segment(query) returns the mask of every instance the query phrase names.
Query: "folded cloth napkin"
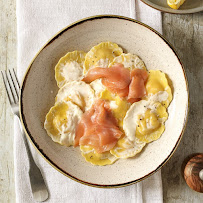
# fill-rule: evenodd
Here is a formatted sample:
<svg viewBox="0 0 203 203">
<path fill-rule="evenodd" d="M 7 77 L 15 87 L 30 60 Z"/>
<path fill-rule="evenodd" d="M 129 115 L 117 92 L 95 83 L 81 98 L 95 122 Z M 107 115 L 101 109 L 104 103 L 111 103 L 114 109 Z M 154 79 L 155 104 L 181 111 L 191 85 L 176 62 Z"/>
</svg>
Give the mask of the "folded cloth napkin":
<svg viewBox="0 0 203 203">
<path fill-rule="evenodd" d="M 73 22 L 82 18 L 95 15 L 104 14 L 112 14 L 125 16 L 137 19 L 151 26 L 160 32 L 162 32 L 161 13 L 145 5 L 139 1 L 133 0 L 47 0 L 36 0 L 32 1 L 28 0 L 17 0 L 17 24 L 18 46 L 18 52 L 17 71 L 19 79 L 22 81 L 23 76 L 29 64 L 34 56 L 43 45 L 57 32 L 64 27 Z M 150 202 L 154 202 L 158 203 L 163 201 L 161 171 L 143 181 L 133 185 L 116 189 L 107 189 L 93 188 L 76 182 L 64 176 L 50 166 L 31 146 L 33 156 L 40 167 L 48 187 L 50 196 L 47 202 L 57 203 L 74 202 L 99 202 L 103 203 L 108 202 Z M 16 202 L 23 203 L 30 203 L 34 202 L 31 191 L 28 175 L 28 161 L 22 138 L 20 133 L 18 120 L 14 119 L 14 143 L 15 175 L 16 197 Z"/>
</svg>

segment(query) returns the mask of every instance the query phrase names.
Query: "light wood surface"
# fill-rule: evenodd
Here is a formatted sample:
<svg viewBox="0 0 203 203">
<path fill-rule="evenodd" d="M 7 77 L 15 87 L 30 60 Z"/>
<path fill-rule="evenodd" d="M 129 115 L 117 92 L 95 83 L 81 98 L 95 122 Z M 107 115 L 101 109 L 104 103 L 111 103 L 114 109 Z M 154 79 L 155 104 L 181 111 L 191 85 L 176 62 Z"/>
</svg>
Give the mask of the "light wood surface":
<svg viewBox="0 0 203 203">
<path fill-rule="evenodd" d="M 4 203 L 11 202 L 15 202 L 14 168 L 13 151 L 13 115 L 10 109 L 10 107 L 7 99 L 5 90 L 3 84 L 2 78 L 0 78 L 0 202 Z M 10 68 L 16 68 L 16 59 L 17 55 L 16 50 L 17 46 L 16 41 L 16 21 L 15 4 L 15 0 L 1 0 L 0 3 L 0 63 L 0 70 L 4 70 Z"/>
<path fill-rule="evenodd" d="M 183 15 L 163 14 L 163 25 L 164 35 L 175 47 L 184 64 L 189 81 L 190 95 L 190 114 L 186 130 L 182 140 L 177 150 L 171 158 L 162 169 L 163 186 L 164 194 L 164 202 L 177 203 L 182 202 L 201 202 L 202 194 L 193 191 L 187 186 L 181 173 L 181 167 L 184 159 L 189 155 L 193 153 L 202 152 L 203 140 L 203 105 L 202 107 L 203 97 L 202 93 L 203 85 L 203 65 L 202 61 L 203 57 L 203 13 L 196 13 L 198 14 Z M 4 203 L 11 202 L 15 202 L 14 164 L 13 155 L 13 118 L 7 98 L 2 79 L 0 79 L 0 202 Z M 16 68 L 17 49 L 16 32 L 16 5 L 15 0 L 0 1 L 0 58 L 0 70 L 4 70 L 10 68 Z"/>
</svg>

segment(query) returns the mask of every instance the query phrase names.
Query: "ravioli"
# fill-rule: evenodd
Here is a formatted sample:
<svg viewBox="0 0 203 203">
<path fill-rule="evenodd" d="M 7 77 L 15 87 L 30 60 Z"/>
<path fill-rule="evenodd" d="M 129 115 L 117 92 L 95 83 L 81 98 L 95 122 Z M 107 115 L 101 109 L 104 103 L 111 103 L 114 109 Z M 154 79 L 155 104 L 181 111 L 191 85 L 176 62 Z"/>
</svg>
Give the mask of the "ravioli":
<svg viewBox="0 0 203 203">
<path fill-rule="evenodd" d="M 71 101 L 75 104 L 79 106 L 83 111 L 85 111 L 91 107 L 94 101 L 95 95 L 94 96 L 94 91 L 89 84 L 84 83 L 86 82 L 80 81 L 73 81 L 65 84 L 59 91 L 56 97 L 56 103 L 63 101 Z"/>
<path fill-rule="evenodd" d="M 141 151 L 146 144 L 146 142 L 140 142 L 136 137 L 134 141 L 131 141 L 125 136 L 118 140 L 118 141 L 116 145 L 113 149 L 110 150 L 110 153 L 114 155 L 115 157 L 120 158 L 126 158 L 133 157 Z"/>
<path fill-rule="evenodd" d="M 171 89 L 168 83 L 168 81 L 165 74 L 162 72 L 158 70 L 150 70 L 149 72 L 148 79 L 146 85 L 146 89 L 148 97 L 149 98 L 153 101 L 156 101 L 161 103 L 167 108 L 169 105 L 172 99 L 172 94 Z"/>
<path fill-rule="evenodd" d="M 59 90 L 55 100 L 55 104 L 49 111 L 46 116 L 44 127 L 50 137 L 53 141 L 65 146 L 80 146 L 80 150 L 82 155 L 86 161 L 94 165 L 103 166 L 113 164 L 118 158 L 124 159 L 136 156 L 149 143 L 158 139 L 163 133 L 165 129 L 165 122 L 168 118 L 167 108 L 172 100 L 172 91 L 166 74 L 159 70 L 151 70 L 147 71 L 145 64 L 138 55 L 129 53 L 123 53 L 122 48 L 118 44 L 111 42 L 102 42 L 91 48 L 89 52 L 79 51 L 69 52 L 61 58 L 55 67 L 55 77 Z"/>
<path fill-rule="evenodd" d="M 137 56 L 137 55 L 129 53 L 128 54 L 122 53 L 121 55 L 114 58 L 112 63 L 108 66 L 110 67 L 116 64 L 116 63 L 123 64 L 125 68 L 129 68 L 127 69 L 132 70 L 136 68 L 141 69 L 147 70 L 146 69 L 144 62 Z"/>
<path fill-rule="evenodd" d="M 82 112 L 80 108 L 76 105 L 69 101 L 67 102 L 61 102 L 52 107 L 46 116 L 46 121 L 45 119 L 44 128 L 46 129 L 47 133 L 52 139 L 53 141 L 66 146 L 74 145 L 75 135 L 75 129 L 83 113 Z"/>
<path fill-rule="evenodd" d="M 55 68 L 55 78 L 57 82 L 58 87 L 60 88 L 68 82 L 72 81 L 76 81 L 81 80 L 81 79 L 83 75 L 83 66 L 85 58 L 86 53 L 82 51 L 72 51 L 74 52 L 69 52 L 64 56 L 60 59 Z"/>
<path fill-rule="evenodd" d="M 110 42 L 103 42 L 95 46 L 87 53 L 85 57 L 84 68 L 84 74 L 86 74 L 88 70 L 92 68 L 93 67 L 108 67 L 108 66 L 113 60 L 116 57 L 123 53 L 123 50 L 117 44 Z"/>
<path fill-rule="evenodd" d="M 130 105 L 125 99 L 121 99 L 118 95 L 114 94 L 113 94 L 108 90 L 107 89 L 100 93 L 100 98 L 106 100 L 110 102 L 110 107 L 113 113 L 118 122 L 119 127 L 122 129 L 123 124 L 123 120 L 130 106 Z"/>
<path fill-rule="evenodd" d="M 113 164 L 118 158 L 117 158 L 109 152 L 99 153 L 98 153 L 94 150 L 95 149 L 89 146 L 80 146 L 81 153 L 83 157 L 84 157 L 87 162 L 89 162 L 94 165 L 98 165 L 101 166 Z"/>
<path fill-rule="evenodd" d="M 166 108 L 160 103 L 158 102 L 152 103 L 149 101 L 142 100 L 142 101 L 132 104 L 125 117 L 124 120 L 123 128 L 126 135 L 131 141 L 133 141 L 137 138 L 138 138 L 140 142 L 144 142 L 148 143 L 158 139 L 162 134 L 164 132 L 165 128 L 164 122 L 166 121 L 168 117 L 168 113 L 166 112 Z"/>
</svg>

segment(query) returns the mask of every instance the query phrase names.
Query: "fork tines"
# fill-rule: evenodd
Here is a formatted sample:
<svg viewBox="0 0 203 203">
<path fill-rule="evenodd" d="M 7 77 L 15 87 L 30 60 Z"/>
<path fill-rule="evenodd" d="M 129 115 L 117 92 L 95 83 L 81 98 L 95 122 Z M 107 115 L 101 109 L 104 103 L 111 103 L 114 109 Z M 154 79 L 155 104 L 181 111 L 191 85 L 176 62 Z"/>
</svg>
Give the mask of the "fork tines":
<svg viewBox="0 0 203 203">
<path fill-rule="evenodd" d="M 13 71 L 7 70 L 9 71 L 1 71 L 2 76 L 3 80 L 6 90 L 9 100 L 10 104 L 16 103 L 14 104 L 18 103 L 19 99 L 19 94 L 20 86 L 14 69 L 11 70 Z"/>
</svg>

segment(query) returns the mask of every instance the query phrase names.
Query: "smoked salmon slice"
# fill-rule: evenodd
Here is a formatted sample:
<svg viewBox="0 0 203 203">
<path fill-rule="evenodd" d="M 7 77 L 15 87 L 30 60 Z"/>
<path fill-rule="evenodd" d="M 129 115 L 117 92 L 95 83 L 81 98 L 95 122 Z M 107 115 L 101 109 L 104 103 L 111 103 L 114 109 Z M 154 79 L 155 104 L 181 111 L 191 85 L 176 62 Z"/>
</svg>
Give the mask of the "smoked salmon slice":
<svg viewBox="0 0 203 203">
<path fill-rule="evenodd" d="M 122 97 L 127 97 L 128 102 L 133 103 L 138 101 L 143 97 L 146 95 L 146 91 L 145 84 L 147 80 L 148 76 L 148 72 L 146 70 L 140 69 L 133 69 L 131 72 L 130 70 L 125 68 L 122 64 L 115 64 L 115 65 L 109 68 L 104 68 L 98 67 L 90 69 L 86 75 L 83 79 L 83 81 L 89 83 L 97 79 L 103 78 L 102 79 L 102 84 L 106 86 L 108 90 L 119 95 L 122 99 Z"/>
<path fill-rule="evenodd" d="M 97 79 L 98 79 L 102 78 L 102 82 L 107 88 L 108 89 L 113 93 L 117 93 L 120 97 L 125 97 L 128 95 L 129 85 L 131 81 L 130 74 L 130 70 L 126 69 L 122 64 L 117 64 L 109 68 L 103 68 L 97 67 L 90 69 L 86 75 L 83 79 L 83 81 L 89 83 Z"/>
<path fill-rule="evenodd" d="M 108 151 L 114 147 L 121 136 L 123 134 L 121 130 L 119 129 L 118 124 L 116 119 L 113 115 L 109 107 L 108 103 L 103 100 L 100 99 L 96 101 L 95 102 L 89 110 L 84 113 L 76 129 L 75 143 L 74 145 L 75 147 L 79 145 L 86 145 L 90 146 L 94 148 L 96 152 L 101 153 L 107 151 Z"/>
<path fill-rule="evenodd" d="M 133 69 L 131 72 L 131 82 L 129 86 L 128 101 L 131 103 L 139 101 L 140 99 L 146 95 L 146 91 L 145 84 L 147 80 L 148 76 L 148 72 L 146 70 L 140 69 Z"/>
</svg>

